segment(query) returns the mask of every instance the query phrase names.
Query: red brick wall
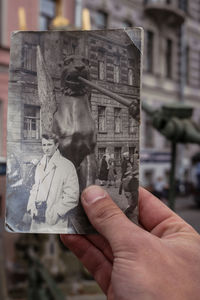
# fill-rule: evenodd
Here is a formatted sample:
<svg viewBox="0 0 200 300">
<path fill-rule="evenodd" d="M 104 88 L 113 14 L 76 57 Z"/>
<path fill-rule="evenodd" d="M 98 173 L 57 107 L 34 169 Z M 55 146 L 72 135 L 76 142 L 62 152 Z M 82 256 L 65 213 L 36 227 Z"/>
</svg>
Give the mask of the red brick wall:
<svg viewBox="0 0 200 300">
<path fill-rule="evenodd" d="M 7 110 L 8 92 L 8 74 L 6 74 L 0 73 L 0 100 L 3 106 L 3 115 L 3 127 L 1 130 L 3 129 L 3 150 L 1 154 L 0 152 L 0 156 L 6 156 L 6 130 L 7 114 Z"/>
<path fill-rule="evenodd" d="M 70 22 L 70 24 L 74 24 L 75 8 L 75 0 L 63 0 L 63 16 L 67 18 Z"/>
</svg>

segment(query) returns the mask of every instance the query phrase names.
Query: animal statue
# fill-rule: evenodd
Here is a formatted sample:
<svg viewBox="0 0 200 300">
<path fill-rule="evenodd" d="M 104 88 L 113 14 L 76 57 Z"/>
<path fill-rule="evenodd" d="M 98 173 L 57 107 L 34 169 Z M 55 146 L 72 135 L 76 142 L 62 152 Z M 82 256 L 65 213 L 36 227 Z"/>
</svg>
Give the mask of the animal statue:
<svg viewBox="0 0 200 300">
<path fill-rule="evenodd" d="M 53 83 L 51 76 L 50 76 L 39 46 L 38 45 L 37 56 L 37 67 L 38 89 L 41 106 L 41 110 L 42 132 L 51 131 L 58 135 L 59 139 L 59 149 L 62 155 L 73 162 L 77 170 L 79 179 L 80 189 L 83 190 L 86 186 L 95 182 L 95 173 L 96 165 L 94 156 L 94 152 L 96 141 L 95 124 L 91 114 L 90 105 L 90 93 L 86 85 L 78 80 L 79 76 L 86 79 L 89 79 L 89 62 L 87 58 L 76 55 L 69 55 L 63 54 L 63 67 L 61 75 L 61 96 L 57 105 Z"/>
</svg>

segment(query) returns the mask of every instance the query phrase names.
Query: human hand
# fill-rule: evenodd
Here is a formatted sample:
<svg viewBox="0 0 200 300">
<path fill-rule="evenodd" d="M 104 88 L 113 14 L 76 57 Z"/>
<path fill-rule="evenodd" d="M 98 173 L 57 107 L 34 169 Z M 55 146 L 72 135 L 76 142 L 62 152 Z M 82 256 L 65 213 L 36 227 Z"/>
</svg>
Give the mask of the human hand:
<svg viewBox="0 0 200 300">
<path fill-rule="evenodd" d="M 32 218 L 37 215 L 37 210 L 35 204 L 26 212 L 32 217 L 30 218 Z"/>
<path fill-rule="evenodd" d="M 101 235 L 89 235 L 85 236 L 75 235 L 61 235 L 61 239 L 66 246 L 75 253 L 99 284 L 106 295 L 108 300 L 166 300 L 178 300 L 199 299 L 200 291 L 200 236 L 195 230 L 167 207 L 159 200 L 143 188 L 139 189 L 139 221 L 142 227 L 137 226 L 130 221 L 115 204 L 104 190 L 96 186 L 90 186 L 82 193 L 82 203 L 88 217 L 93 225 Z"/>
</svg>

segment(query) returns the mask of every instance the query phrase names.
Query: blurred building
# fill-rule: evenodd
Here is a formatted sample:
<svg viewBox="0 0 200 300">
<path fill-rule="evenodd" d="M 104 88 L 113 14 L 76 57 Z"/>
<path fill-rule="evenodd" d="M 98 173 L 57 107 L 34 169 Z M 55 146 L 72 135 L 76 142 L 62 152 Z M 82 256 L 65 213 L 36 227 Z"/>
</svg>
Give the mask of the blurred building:
<svg viewBox="0 0 200 300">
<path fill-rule="evenodd" d="M 145 32 L 144 47 L 144 59 L 142 97 L 142 101 L 146 101 L 155 108 L 167 103 L 180 102 L 194 106 L 194 118 L 199 125 L 200 107 L 200 37 L 199 33 L 200 29 L 200 2 L 193 0 L 148 0 L 144 1 L 140 0 L 124 1 L 83 0 L 82 5 L 90 10 L 92 29 L 113 28 L 117 28 L 127 26 L 139 26 L 143 27 Z M 167 178 L 170 167 L 170 143 L 151 127 L 149 118 L 143 113 L 142 115 L 141 138 L 141 180 L 143 184 L 147 186 L 152 184 L 157 177 L 162 176 Z M 185 146 L 184 155 L 185 159 L 179 171 L 188 167 L 188 162 L 191 154 L 198 146 Z"/>
<path fill-rule="evenodd" d="M 6 165 L 6 134 L 8 91 L 8 80 L 9 58 L 10 37 L 12 31 L 21 30 L 47 30 L 56 16 L 59 17 L 59 24 L 64 25 L 69 23 L 74 24 L 74 0 L 68 0 L 57 1 L 45 0 L 44 1 L 34 0 L 26 1 L 28 0 L 0 0 L 0 245 L 1 249 L 0 262 L 0 267 L 1 277 L 4 275 L 3 270 L 7 269 L 10 274 L 15 274 L 19 280 L 19 273 L 21 272 L 19 266 L 16 262 L 16 257 L 15 244 L 18 239 L 18 235 L 14 234 L 2 233 L 3 225 L 2 219 L 5 202 L 5 185 L 6 181 L 5 177 Z M 48 242 L 47 242 L 45 251 L 47 260 L 49 259 L 48 250 L 51 248 L 50 254 L 52 262 L 56 252 L 52 250 L 52 245 L 48 247 Z M 2 285 L 4 281 L 2 277 L 2 281 L 0 285 L 0 298 L 4 300 L 4 295 L 3 291 L 6 289 Z M 13 129 L 15 132 L 15 125 L 13 121 Z M 10 278 L 8 281 L 9 285 L 11 284 Z"/>
</svg>

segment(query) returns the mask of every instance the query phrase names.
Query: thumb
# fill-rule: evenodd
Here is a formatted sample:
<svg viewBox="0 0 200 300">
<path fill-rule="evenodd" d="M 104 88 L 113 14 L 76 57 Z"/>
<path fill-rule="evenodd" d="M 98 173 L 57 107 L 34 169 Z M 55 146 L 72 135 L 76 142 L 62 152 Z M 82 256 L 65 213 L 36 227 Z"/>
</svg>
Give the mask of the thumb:
<svg viewBox="0 0 200 300">
<path fill-rule="evenodd" d="M 111 246 L 114 252 L 119 246 L 125 245 L 130 237 L 130 232 L 134 233 L 135 232 L 142 231 L 142 229 L 137 226 L 130 221 L 119 208 L 112 200 L 106 191 L 98 186 L 90 186 L 83 191 L 81 199 L 82 199 L 82 204 L 87 215 L 90 221 L 97 231 L 101 234 L 107 239 Z"/>
</svg>

